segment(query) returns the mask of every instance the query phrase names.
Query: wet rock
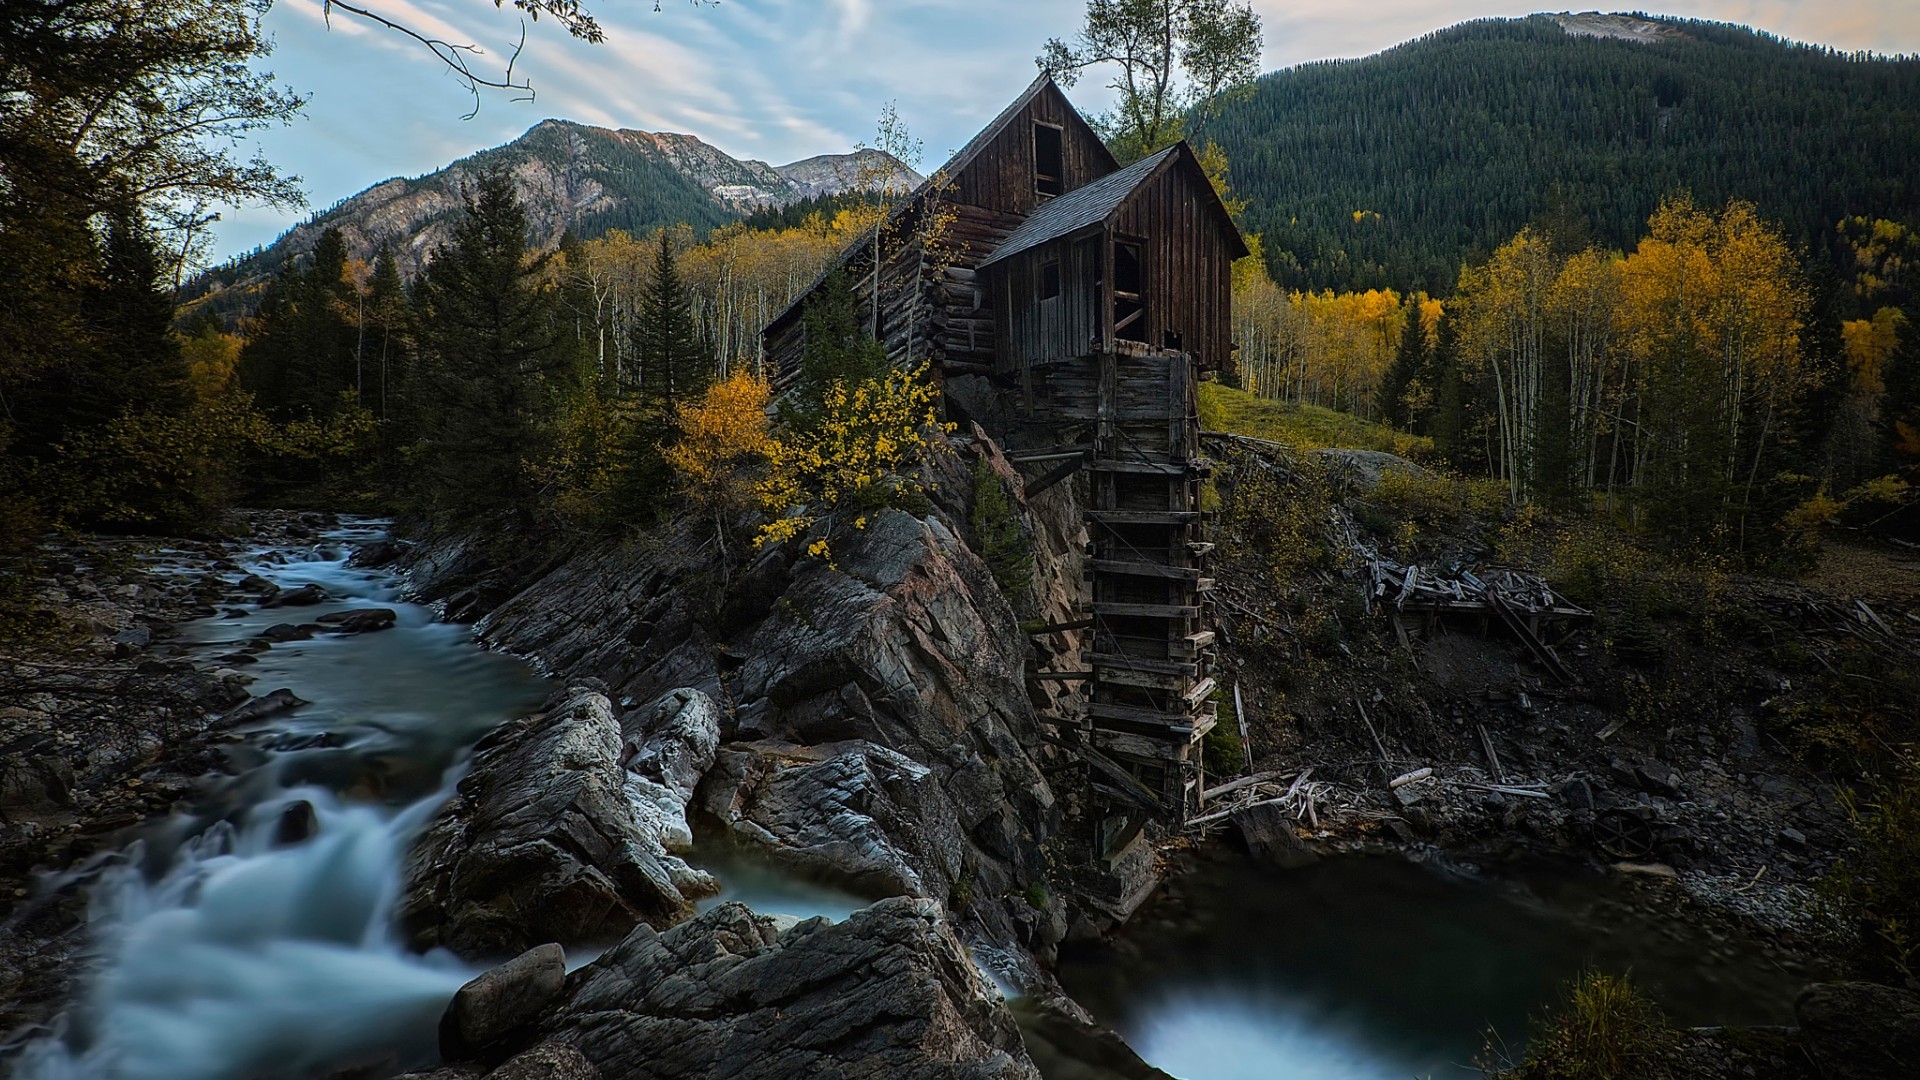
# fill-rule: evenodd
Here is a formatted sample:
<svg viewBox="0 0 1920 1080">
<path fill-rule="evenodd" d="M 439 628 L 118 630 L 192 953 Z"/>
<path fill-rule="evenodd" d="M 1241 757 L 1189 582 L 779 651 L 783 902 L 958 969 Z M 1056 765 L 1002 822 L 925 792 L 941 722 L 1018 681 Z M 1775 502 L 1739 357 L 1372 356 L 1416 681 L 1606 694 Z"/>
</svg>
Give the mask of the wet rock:
<svg viewBox="0 0 1920 1080">
<path fill-rule="evenodd" d="M 541 1026 L 541 1042 L 525 1054 L 590 1065 L 603 1077 L 671 1076 L 681 1080 L 772 1080 L 785 1077 L 832 1076 L 852 1080 L 1038 1080 L 1012 1015 L 977 971 L 932 900 L 893 899 L 863 910 L 835 925 L 818 918 L 788 926 L 736 904 L 724 904 L 664 933 L 643 926 L 569 979 L 566 1000 Z"/>
<path fill-rule="evenodd" d="M 1249 807 L 1235 812 L 1229 820 L 1254 858 L 1272 863 L 1286 869 L 1296 869 L 1316 863 L 1320 856 L 1299 838 L 1290 817 L 1278 806 L 1267 805 Z"/>
<path fill-rule="evenodd" d="M 443 945 L 464 956 L 511 954 L 548 941 L 577 942 L 614 937 L 642 921 L 667 926 L 691 914 L 691 900 L 719 891 L 715 881 L 674 854 L 690 842 L 682 801 L 717 743 L 718 708 L 699 691 L 675 691 L 647 712 L 636 744 L 624 749 L 621 728 L 605 695 L 575 686 L 548 712 L 504 724 L 479 743 L 469 773 L 410 857 L 403 920 L 419 945 Z M 632 774 L 624 763 L 640 763 Z"/>
<path fill-rule="evenodd" d="M 271 643 L 284 643 L 312 638 L 312 632 L 299 625 L 290 623 L 280 623 L 268 627 L 260 633 L 259 637 Z"/>
<path fill-rule="evenodd" d="M 34 810 L 72 805 L 75 773 L 70 764 L 56 750 L 51 739 L 19 739 L 0 748 L 0 808 Z"/>
<path fill-rule="evenodd" d="M 224 714 L 216 722 L 216 726 L 227 727 L 256 722 L 308 704 L 305 700 L 298 698 L 290 689 L 280 688 L 262 696 L 254 698 Z"/>
<path fill-rule="evenodd" d="M 1170 1075 L 1146 1063 L 1115 1031 L 1090 1021 L 1058 1003 L 1034 997 L 1024 997 L 1008 1005 L 1018 1019 L 1026 1049 L 1045 1077 L 1071 1077 L 1077 1080 L 1174 1080 Z"/>
<path fill-rule="evenodd" d="M 312 606 L 324 602 L 328 597 L 324 589 L 317 584 L 310 583 L 294 589 L 281 591 L 262 599 L 262 606 L 268 608 L 303 606 Z"/>
<path fill-rule="evenodd" d="M 112 635 L 111 642 L 116 648 L 116 655 L 126 656 L 149 647 L 153 639 L 152 631 L 144 626 L 135 626 Z"/>
<path fill-rule="evenodd" d="M 390 538 L 383 538 L 358 547 L 348 559 L 348 565 L 355 567 L 378 567 L 387 565 L 399 559 L 407 551 L 407 545 Z"/>
<path fill-rule="evenodd" d="M 562 991 L 566 981 L 565 951 L 557 944 L 549 943 L 535 947 L 471 980 L 456 993 L 440 1023 L 439 1040 L 442 1056 L 450 1060 L 464 1060 L 510 1040 L 538 1018 Z"/>
<path fill-rule="evenodd" d="M 1864 982 L 1815 983 L 1804 990 L 1794 1006 L 1804 1039 L 1828 1080 L 1909 1080 L 1920 1060 L 1920 993 Z"/>
<path fill-rule="evenodd" d="M 317 828 L 317 818 L 313 805 L 303 798 L 287 806 L 282 812 L 276 826 L 275 843 L 284 846 L 298 844 L 312 837 Z"/>
<path fill-rule="evenodd" d="M 397 611 L 383 607 L 330 613 L 319 617 L 317 622 L 342 635 L 353 635 L 391 629 L 397 621 Z"/>
</svg>

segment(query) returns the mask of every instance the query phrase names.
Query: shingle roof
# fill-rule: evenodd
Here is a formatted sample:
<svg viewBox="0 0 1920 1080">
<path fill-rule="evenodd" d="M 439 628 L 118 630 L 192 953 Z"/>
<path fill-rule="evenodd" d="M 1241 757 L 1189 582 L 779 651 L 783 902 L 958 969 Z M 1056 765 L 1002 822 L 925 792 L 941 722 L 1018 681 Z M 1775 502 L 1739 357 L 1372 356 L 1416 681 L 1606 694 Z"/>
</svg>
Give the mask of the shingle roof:
<svg viewBox="0 0 1920 1080">
<path fill-rule="evenodd" d="M 1052 199 L 1026 219 L 994 252 L 979 264 L 981 269 L 1014 255 L 1104 221 L 1178 149 L 1177 143 L 1120 170 Z"/>
</svg>

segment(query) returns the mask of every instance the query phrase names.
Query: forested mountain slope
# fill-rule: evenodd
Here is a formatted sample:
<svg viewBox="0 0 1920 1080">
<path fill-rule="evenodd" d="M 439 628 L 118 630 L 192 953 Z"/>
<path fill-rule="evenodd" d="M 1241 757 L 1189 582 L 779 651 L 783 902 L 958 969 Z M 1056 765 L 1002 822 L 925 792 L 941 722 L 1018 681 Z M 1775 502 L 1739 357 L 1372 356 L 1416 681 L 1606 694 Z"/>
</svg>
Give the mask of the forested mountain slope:
<svg viewBox="0 0 1920 1080">
<path fill-rule="evenodd" d="M 1748 198 L 1799 241 L 1815 243 L 1845 214 L 1904 219 L 1920 213 L 1920 59 L 1851 56 L 1726 24 L 1632 17 L 1535 15 L 1525 19 L 1466 22 L 1363 59 L 1317 62 L 1270 74 L 1196 134 L 1218 141 L 1230 156 L 1234 189 L 1252 201 L 1244 224 L 1264 234 L 1272 270 L 1281 284 L 1338 288 L 1390 286 L 1449 292 L 1462 260 L 1492 249 L 1529 221 L 1555 208 L 1586 217 L 1600 242 L 1630 244 L 1664 194 L 1687 187 L 1702 204 Z"/>
<path fill-rule="evenodd" d="M 413 275 L 437 247 L 447 242 L 476 176 L 494 169 L 509 170 L 527 213 L 530 238 L 537 248 L 552 249 L 568 228 L 588 239 L 618 228 L 637 234 L 684 223 L 702 231 L 753 212 L 831 196 L 857 187 L 917 183 L 919 178 L 899 162 L 871 149 L 844 155 L 821 155 L 783 166 L 736 159 L 690 135 L 607 129 L 560 120 L 545 120 L 507 145 L 482 151 L 419 178 L 387 180 L 340 202 L 284 234 L 270 246 L 219 268 L 202 279 L 205 292 L 262 279 L 289 259 L 308 254 L 323 231 L 338 227 L 351 257 L 371 263 L 382 247 L 391 248 L 402 274 Z"/>
</svg>

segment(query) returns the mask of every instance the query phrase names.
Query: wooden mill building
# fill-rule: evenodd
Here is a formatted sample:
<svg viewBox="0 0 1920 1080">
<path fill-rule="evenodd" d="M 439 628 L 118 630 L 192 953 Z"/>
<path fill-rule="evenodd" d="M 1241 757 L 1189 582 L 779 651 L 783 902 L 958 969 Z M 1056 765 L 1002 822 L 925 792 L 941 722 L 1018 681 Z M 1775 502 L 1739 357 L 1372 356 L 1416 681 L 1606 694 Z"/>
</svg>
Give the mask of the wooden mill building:
<svg viewBox="0 0 1920 1080">
<path fill-rule="evenodd" d="M 876 275 L 872 237 L 850 246 L 831 269 L 845 269 L 861 312 L 896 364 L 925 364 L 947 384 L 949 409 L 961 410 L 959 384 L 985 379 L 995 401 L 1012 403 L 989 429 L 1015 459 L 1051 466 L 1027 483 L 1030 496 L 1084 469 L 1090 478 L 1082 503 L 1090 540 L 1087 565 L 1091 586 L 1085 638 L 1086 716 L 1076 719 L 1096 763 L 1095 787 L 1117 801 L 1150 803 L 1164 815 L 1180 818 L 1197 803 L 1204 780 L 1199 742 L 1214 723 L 1213 643 L 1199 489 L 1207 465 L 1199 453 L 1195 385 L 1204 374 L 1230 365 L 1230 266 L 1249 251 L 1189 146 L 1183 142 L 1122 168 L 1049 77 L 1037 80 L 932 178 L 895 207 L 884 226 Z M 805 346 L 804 309 L 818 282 L 764 330 L 764 347 L 777 387 L 796 378 Z"/>
</svg>

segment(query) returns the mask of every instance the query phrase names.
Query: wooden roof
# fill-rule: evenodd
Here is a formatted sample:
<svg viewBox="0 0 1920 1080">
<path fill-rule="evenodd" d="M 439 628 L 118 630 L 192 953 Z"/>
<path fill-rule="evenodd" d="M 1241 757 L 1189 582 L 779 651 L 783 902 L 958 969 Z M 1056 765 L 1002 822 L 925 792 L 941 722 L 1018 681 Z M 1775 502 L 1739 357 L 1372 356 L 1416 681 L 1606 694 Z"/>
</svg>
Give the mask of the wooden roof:
<svg viewBox="0 0 1920 1080">
<path fill-rule="evenodd" d="M 1018 254 L 1106 221 L 1138 190 L 1167 167 L 1180 167 L 1182 162 L 1190 165 L 1200 185 L 1206 190 L 1224 228 L 1233 238 L 1236 259 L 1251 253 L 1187 143 L 1183 141 L 1146 157 L 1119 171 L 1057 197 L 1030 216 L 1001 246 L 979 264 L 981 269 Z"/>
</svg>

